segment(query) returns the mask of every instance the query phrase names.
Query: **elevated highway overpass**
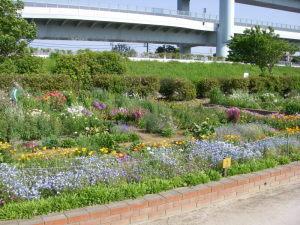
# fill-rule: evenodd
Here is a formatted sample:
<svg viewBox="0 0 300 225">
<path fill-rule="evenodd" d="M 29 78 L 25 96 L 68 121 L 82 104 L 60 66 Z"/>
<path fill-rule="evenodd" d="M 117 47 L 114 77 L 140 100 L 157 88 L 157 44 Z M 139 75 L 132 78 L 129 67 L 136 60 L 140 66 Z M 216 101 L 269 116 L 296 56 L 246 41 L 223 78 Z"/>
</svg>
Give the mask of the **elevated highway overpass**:
<svg viewBox="0 0 300 225">
<path fill-rule="evenodd" d="M 178 0 L 178 7 L 183 10 L 167 10 L 156 8 L 134 8 L 117 6 L 117 7 L 93 5 L 83 5 L 75 4 L 70 1 L 73 4 L 65 4 L 64 1 L 53 0 L 48 1 L 37 0 L 25 1 L 25 7 L 22 13 L 23 17 L 36 23 L 38 27 L 38 39 L 72 40 L 115 41 L 154 43 L 166 43 L 180 45 L 182 53 L 189 53 L 191 47 L 200 46 L 217 46 L 217 51 L 219 56 L 227 56 L 226 44 L 235 33 L 241 33 L 247 28 L 257 25 L 265 27 L 271 26 L 275 28 L 275 32 L 285 39 L 300 44 L 300 26 L 292 26 L 281 24 L 242 19 L 234 18 L 234 12 L 232 6 L 234 0 L 221 0 L 220 9 L 220 19 L 216 16 L 199 13 L 191 13 L 189 6 L 189 0 Z M 245 2 L 248 0 L 236 0 L 238 2 Z"/>
</svg>

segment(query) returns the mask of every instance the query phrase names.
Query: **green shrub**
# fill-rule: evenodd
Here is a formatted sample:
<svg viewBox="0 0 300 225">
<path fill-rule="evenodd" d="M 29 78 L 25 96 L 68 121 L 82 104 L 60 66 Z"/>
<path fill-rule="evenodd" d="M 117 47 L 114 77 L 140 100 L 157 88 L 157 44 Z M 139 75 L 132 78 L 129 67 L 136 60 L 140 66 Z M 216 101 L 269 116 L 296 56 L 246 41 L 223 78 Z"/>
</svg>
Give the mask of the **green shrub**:
<svg viewBox="0 0 300 225">
<path fill-rule="evenodd" d="M 265 77 L 261 77 L 239 78 L 223 78 L 219 79 L 213 78 L 209 78 L 201 80 L 197 83 L 197 97 L 208 97 L 211 90 L 218 87 L 226 94 L 230 94 L 237 90 L 240 90 L 251 93 L 272 92 L 276 92 L 283 96 L 293 91 L 300 91 L 300 77 L 294 76 L 282 76 L 278 77 L 274 76 L 269 76 Z"/>
<path fill-rule="evenodd" d="M 17 70 L 16 72 L 19 74 L 36 74 L 42 72 L 43 64 L 43 58 L 27 55 L 26 56 L 20 57 L 13 60 Z"/>
<path fill-rule="evenodd" d="M 220 82 L 220 86 L 222 91 L 227 94 L 231 94 L 234 90 L 239 90 L 248 91 L 249 81 L 249 79 L 241 78 L 233 78 L 229 79 L 222 79 L 218 82 Z"/>
<path fill-rule="evenodd" d="M 71 80 L 68 76 L 64 75 L 37 75 L 39 74 L 33 75 L 10 75 L 0 74 L 0 89 L 10 90 L 13 85 L 13 82 L 16 81 L 24 88 L 33 90 L 37 92 L 41 91 L 64 90 L 69 90 L 73 88 L 73 86 Z"/>
<path fill-rule="evenodd" d="M 287 102 L 285 105 L 285 109 L 284 109 L 286 114 L 292 115 L 295 114 L 299 114 L 300 112 L 300 104 L 299 100 L 297 101 L 298 100 L 294 100 Z"/>
<path fill-rule="evenodd" d="M 16 66 L 12 60 L 11 59 L 8 59 L 4 60 L 4 61 L 0 63 L 0 74 L 13 74 L 17 72 L 17 70 Z"/>
<path fill-rule="evenodd" d="M 118 54 L 113 52 L 85 52 L 75 55 L 60 55 L 56 56 L 56 65 L 53 72 L 59 74 L 66 74 L 72 76 L 80 76 L 102 74 L 124 74 L 126 71 L 125 59 Z"/>
<path fill-rule="evenodd" d="M 220 86 L 219 81 L 220 80 L 214 79 L 202 79 L 204 80 L 200 80 L 197 84 L 197 96 L 201 98 L 208 97 L 211 90 Z"/>
<path fill-rule="evenodd" d="M 126 76 L 106 75 L 97 75 L 93 77 L 93 86 L 99 88 L 116 93 L 120 93 L 137 94 L 141 96 L 145 96 L 152 95 L 159 91 L 159 79 L 154 77 L 136 77 Z"/>
<path fill-rule="evenodd" d="M 160 85 L 160 94 L 161 94 L 168 100 L 182 101 L 187 100 L 191 100 L 196 98 L 196 89 L 192 82 L 187 80 L 175 78 L 166 78 L 161 80 Z"/>
</svg>

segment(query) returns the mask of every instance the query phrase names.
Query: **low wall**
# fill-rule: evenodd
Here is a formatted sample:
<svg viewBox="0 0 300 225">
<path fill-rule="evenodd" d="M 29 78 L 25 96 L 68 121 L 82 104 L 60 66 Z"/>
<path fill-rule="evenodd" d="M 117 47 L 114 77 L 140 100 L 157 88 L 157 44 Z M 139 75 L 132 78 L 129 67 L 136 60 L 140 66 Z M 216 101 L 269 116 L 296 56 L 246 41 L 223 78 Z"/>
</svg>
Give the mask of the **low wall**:
<svg viewBox="0 0 300 225">
<path fill-rule="evenodd" d="M 92 206 L 59 213 L 52 214 L 45 216 L 37 217 L 31 220 L 7 221 L 0 222 L 0 225 L 78 225 L 118 225 L 135 224 L 147 221 L 150 221 L 198 209 L 220 201 L 231 199 L 235 199 L 243 195 L 251 194 L 262 191 L 273 187 L 290 183 L 300 182 L 300 161 L 287 165 L 250 174 L 224 178 L 217 182 L 213 182 L 192 187 L 188 187 L 180 188 L 157 194 L 149 195 L 143 197 L 135 200 L 128 200 L 100 206 Z"/>
</svg>

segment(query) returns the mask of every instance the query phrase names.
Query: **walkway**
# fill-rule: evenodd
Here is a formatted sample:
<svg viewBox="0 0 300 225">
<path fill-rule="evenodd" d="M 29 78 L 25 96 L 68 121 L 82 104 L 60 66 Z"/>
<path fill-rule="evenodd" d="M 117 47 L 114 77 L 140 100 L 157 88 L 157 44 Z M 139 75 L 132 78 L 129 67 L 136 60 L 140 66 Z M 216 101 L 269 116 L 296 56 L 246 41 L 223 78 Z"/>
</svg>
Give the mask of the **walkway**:
<svg viewBox="0 0 300 225">
<path fill-rule="evenodd" d="M 238 200 L 225 203 L 221 203 L 182 215 L 160 220 L 155 222 L 145 223 L 148 225 L 220 225 L 300 225 L 300 184 L 291 184 L 291 185 L 256 194 L 255 196 L 245 197 Z"/>
</svg>

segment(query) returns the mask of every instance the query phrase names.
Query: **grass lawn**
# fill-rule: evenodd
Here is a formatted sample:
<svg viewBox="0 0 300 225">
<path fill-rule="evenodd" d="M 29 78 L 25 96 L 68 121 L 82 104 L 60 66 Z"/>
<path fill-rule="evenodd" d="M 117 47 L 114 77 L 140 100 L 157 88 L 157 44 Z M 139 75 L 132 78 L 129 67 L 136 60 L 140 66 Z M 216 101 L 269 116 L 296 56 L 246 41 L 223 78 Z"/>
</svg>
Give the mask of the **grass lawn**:
<svg viewBox="0 0 300 225">
<path fill-rule="evenodd" d="M 198 63 L 187 63 L 171 62 L 167 63 L 159 62 L 136 62 L 128 61 L 127 64 L 128 71 L 127 72 L 128 75 L 133 75 L 140 76 L 147 75 L 163 77 L 168 77 L 172 76 L 181 77 L 187 78 L 193 81 L 197 81 L 202 78 L 213 77 L 242 77 L 245 71 L 253 75 L 259 75 L 260 71 L 257 67 L 249 65 L 237 64 L 211 63 L 212 64 Z M 293 75 L 300 76 L 300 68 L 280 67 L 274 67 L 274 75 Z"/>
</svg>

